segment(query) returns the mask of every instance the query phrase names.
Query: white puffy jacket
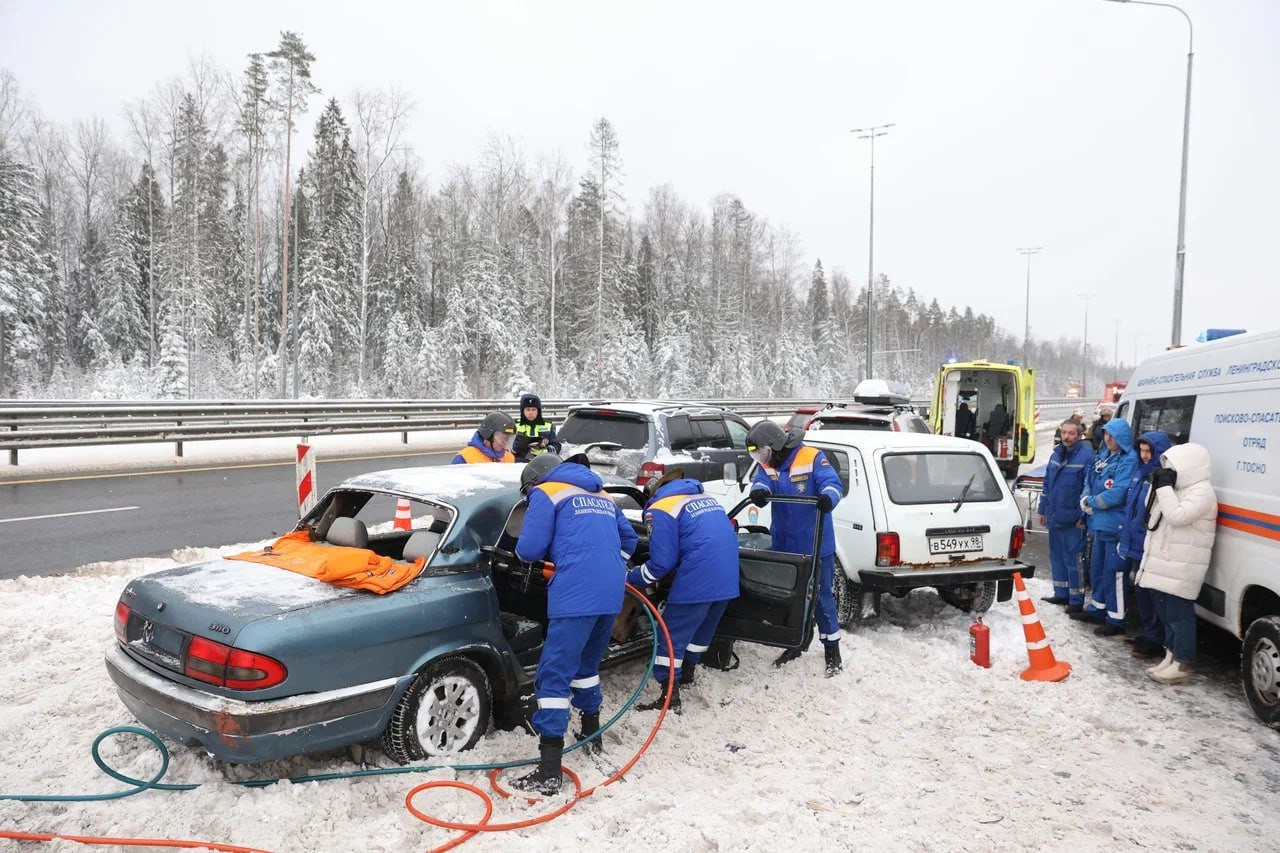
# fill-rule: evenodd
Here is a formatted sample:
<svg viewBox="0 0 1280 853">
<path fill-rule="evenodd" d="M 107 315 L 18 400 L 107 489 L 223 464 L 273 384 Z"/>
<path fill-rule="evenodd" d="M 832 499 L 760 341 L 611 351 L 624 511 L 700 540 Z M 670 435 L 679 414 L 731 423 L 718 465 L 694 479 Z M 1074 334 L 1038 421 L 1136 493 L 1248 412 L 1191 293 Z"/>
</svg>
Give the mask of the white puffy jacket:
<svg viewBox="0 0 1280 853">
<path fill-rule="evenodd" d="M 1138 585 L 1192 600 L 1197 598 L 1209 564 L 1216 531 L 1217 500 L 1209 480 L 1210 460 L 1208 451 L 1201 445 L 1188 443 L 1172 447 L 1161 456 L 1162 466 L 1178 471 L 1176 486 L 1157 488 L 1149 522 L 1144 554 L 1138 577 Z"/>
</svg>

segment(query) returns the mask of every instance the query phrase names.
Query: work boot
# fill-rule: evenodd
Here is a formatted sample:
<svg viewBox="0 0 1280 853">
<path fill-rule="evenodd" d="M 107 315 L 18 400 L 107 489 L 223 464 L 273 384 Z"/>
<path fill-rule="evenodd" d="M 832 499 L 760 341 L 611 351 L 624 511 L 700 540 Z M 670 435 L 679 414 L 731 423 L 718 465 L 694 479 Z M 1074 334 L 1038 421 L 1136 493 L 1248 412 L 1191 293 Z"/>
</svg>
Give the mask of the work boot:
<svg viewBox="0 0 1280 853">
<path fill-rule="evenodd" d="M 801 651 L 794 649 L 787 649 L 775 659 L 773 663 L 774 667 L 781 667 L 792 661 L 798 659 L 801 655 Z"/>
<path fill-rule="evenodd" d="M 824 644 L 825 666 L 825 677 L 830 678 L 842 671 L 842 664 L 840 648 L 838 643 Z"/>
<path fill-rule="evenodd" d="M 649 702 L 635 706 L 636 711 L 651 711 L 660 710 L 664 705 L 666 693 L 665 683 L 662 690 L 657 698 Z M 668 710 L 676 714 L 682 714 L 680 687 L 679 682 L 673 686 Z"/>
<path fill-rule="evenodd" d="M 1057 605 L 1064 605 L 1068 604 L 1068 599 L 1064 597 L 1054 596 L 1046 596 L 1040 598 L 1040 601 Z"/>
<path fill-rule="evenodd" d="M 1114 625 L 1110 623 L 1105 623 L 1094 630 L 1094 634 L 1098 636 L 1107 637 L 1119 635 L 1123 634 L 1125 631 L 1124 627 Z"/>
<path fill-rule="evenodd" d="M 1106 618 L 1102 616 L 1099 611 L 1082 610 L 1078 613 L 1069 614 L 1069 618 L 1076 621 L 1092 622 L 1102 624 Z"/>
<path fill-rule="evenodd" d="M 1164 650 L 1162 645 L 1151 641 L 1143 637 L 1138 637 L 1134 643 L 1131 653 L 1134 657 L 1151 659 L 1161 657 Z"/>
<path fill-rule="evenodd" d="M 600 716 L 598 712 L 589 714 L 584 712 L 580 716 L 581 730 L 575 733 L 576 740 L 581 741 L 599 731 L 600 727 Z M 599 754 L 602 750 L 602 739 L 598 737 L 585 744 L 582 749 L 588 752 Z"/>
<path fill-rule="evenodd" d="M 1075 614 L 1079 614 L 1083 612 L 1083 606 L 1075 604 L 1069 604 L 1066 609 L 1066 613 L 1070 616 Z"/>
<path fill-rule="evenodd" d="M 511 781 L 511 787 L 525 793 L 532 793 L 547 797 L 552 796 L 559 792 L 562 782 L 562 760 L 564 745 L 564 737 L 549 737 L 544 735 L 540 739 L 539 746 L 540 756 L 538 764 L 532 772 Z"/>
<path fill-rule="evenodd" d="M 695 672 L 696 664 L 685 662 L 681 668 L 681 674 L 679 680 L 679 685 L 683 687 L 692 686 L 695 682 Z"/>
</svg>

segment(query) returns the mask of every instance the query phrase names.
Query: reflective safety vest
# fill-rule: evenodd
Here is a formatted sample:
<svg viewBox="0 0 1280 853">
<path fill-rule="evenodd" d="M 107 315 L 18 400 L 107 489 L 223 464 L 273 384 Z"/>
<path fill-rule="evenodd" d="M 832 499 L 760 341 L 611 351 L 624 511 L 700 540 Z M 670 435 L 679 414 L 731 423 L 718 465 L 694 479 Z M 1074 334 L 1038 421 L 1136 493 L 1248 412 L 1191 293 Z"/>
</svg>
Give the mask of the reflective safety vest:
<svg viewBox="0 0 1280 853">
<path fill-rule="evenodd" d="M 494 459 L 489 456 L 479 449 L 471 445 L 468 445 L 460 451 L 457 455 L 463 458 L 465 464 L 489 463 L 497 462 L 508 463 L 513 463 L 516 461 L 513 453 L 509 450 L 504 452 L 501 459 Z"/>
<path fill-rule="evenodd" d="M 528 423 L 521 421 L 516 426 L 517 436 L 524 436 L 530 444 L 545 438 L 549 438 L 553 430 L 552 423 L 545 421 L 541 421 L 534 423 Z M 549 448 L 530 446 L 527 451 L 528 456 L 536 456 L 548 452 Z"/>
</svg>

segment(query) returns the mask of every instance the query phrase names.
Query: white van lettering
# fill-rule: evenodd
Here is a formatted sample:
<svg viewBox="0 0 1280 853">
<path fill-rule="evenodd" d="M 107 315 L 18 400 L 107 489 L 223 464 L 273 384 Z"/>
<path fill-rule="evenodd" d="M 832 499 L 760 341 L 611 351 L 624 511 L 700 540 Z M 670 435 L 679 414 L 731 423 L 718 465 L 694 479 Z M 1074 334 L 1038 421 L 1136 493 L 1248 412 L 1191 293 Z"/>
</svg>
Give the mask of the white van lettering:
<svg viewBox="0 0 1280 853">
<path fill-rule="evenodd" d="M 1236 468 L 1239 472 L 1265 475 L 1267 470 L 1267 463 L 1254 462 L 1242 460 L 1237 460 L 1236 464 Z"/>
<path fill-rule="evenodd" d="M 1246 436 L 1242 438 L 1242 447 L 1247 448 L 1255 448 L 1265 450 L 1266 448 L 1266 437 Z"/>
<path fill-rule="evenodd" d="M 1228 375 L 1232 375 L 1250 373 L 1269 373 L 1280 369 L 1280 360 L 1274 359 L 1272 360 L 1248 362 L 1237 364 L 1229 365 L 1227 369 Z"/>
<path fill-rule="evenodd" d="M 1280 411 L 1257 411 L 1253 412 L 1231 412 L 1214 414 L 1214 422 L 1218 424 L 1267 424 L 1280 423 Z"/>
</svg>

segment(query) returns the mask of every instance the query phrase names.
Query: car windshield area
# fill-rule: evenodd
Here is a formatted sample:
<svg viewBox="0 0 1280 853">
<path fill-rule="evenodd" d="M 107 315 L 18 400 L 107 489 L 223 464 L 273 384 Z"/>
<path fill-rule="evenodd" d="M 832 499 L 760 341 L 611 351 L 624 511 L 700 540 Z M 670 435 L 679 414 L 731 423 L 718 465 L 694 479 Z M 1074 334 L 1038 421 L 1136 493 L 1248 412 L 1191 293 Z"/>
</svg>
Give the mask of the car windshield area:
<svg viewBox="0 0 1280 853">
<path fill-rule="evenodd" d="M 1003 499 L 1003 492 L 985 457 L 977 453 L 951 452 L 904 452 L 887 454 L 881 459 L 885 482 L 892 503 L 903 505 L 955 503 L 995 502 Z"/>
<path fill-rule="evenodd" d="M 649 437 L 649 422 L 639 417 L 596 411 L 570 413 L 557 434 L 564 443 L 576 445 L 586 445 L 600 443 L 613 443 L 624 449 L 642 449 L 647 446 Z"/>
</svg>

